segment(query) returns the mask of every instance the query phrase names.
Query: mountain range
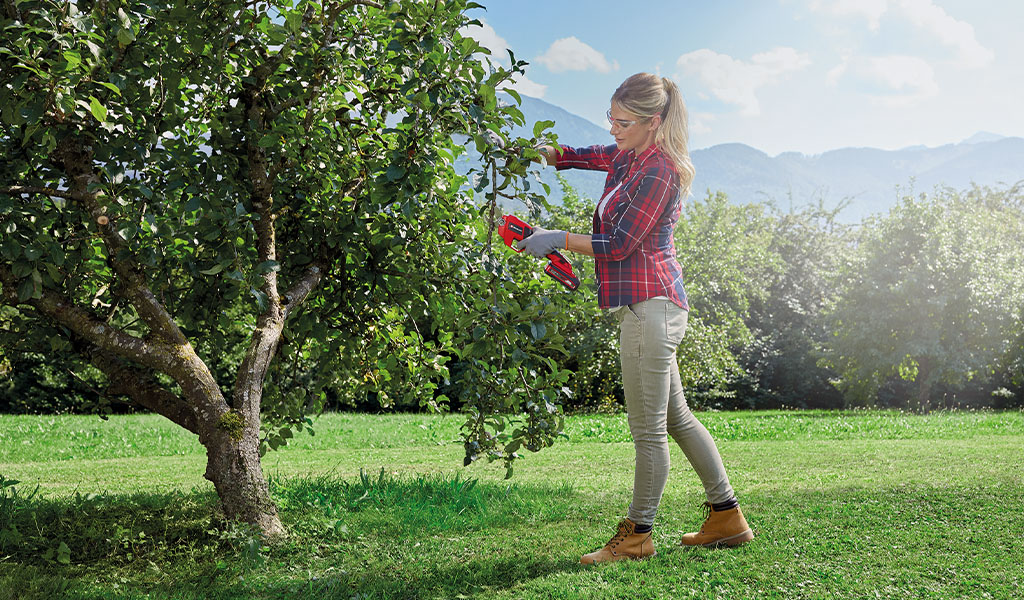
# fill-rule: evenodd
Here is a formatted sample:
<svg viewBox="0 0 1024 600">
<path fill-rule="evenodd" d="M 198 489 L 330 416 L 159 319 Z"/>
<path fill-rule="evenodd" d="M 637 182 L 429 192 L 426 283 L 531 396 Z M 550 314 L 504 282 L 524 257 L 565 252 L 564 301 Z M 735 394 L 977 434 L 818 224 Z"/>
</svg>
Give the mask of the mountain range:
<svg viewBox="0 0 1024 600">
<path fill-rule="evenodd" d="M 996 186 L 1013 184 L 1024 179 L 1024 139 L 981 132 L 959 143 L 935 147 L 914 146 L 897 150 L 866 148 L 843 148 L 815 155 L 787 152 L 773 157 L 748 145 L 729 143 L 691 151 L 691 157 L 697 172 L 692 194 L 702 197 L 708 192 L 724 192 L 734 204 L 771 201 L 783 209 L 795 209 L 822 201 L 827 208 L 849 201 L 838 217 L 845 222 L 859 222 L 871 214 L 884 213 L 895 204 L 900 194 L 930 192 L 936 186 L 949 186 L 956 189 L 969 188 L 972 184 Z M 521 109 L 526 117 L 527 126 L 512 133 L 530 138 L 533 123 L 542 120 L 554 120 L 559 143 L 576 146 L 613 143 L 606 130 L 585 119 L 539 99 L 523 96 Z M 561 171 L 572 186 L 583 195 L 598 200 L 602 192 L 605 173 L 574 170 Z M 543 178 L 552 188 L 551 201 L 558 202 L 562 196 L 552 169 L 544 169 Z"/>
</svg>

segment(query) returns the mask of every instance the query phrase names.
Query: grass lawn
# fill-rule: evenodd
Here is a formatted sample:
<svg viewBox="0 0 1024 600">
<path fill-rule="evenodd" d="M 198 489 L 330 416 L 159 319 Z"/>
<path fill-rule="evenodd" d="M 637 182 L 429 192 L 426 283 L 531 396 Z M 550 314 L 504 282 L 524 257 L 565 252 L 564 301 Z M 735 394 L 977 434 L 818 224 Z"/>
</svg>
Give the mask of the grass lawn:
<svg viewBox="0 0 1024 600">
<path fill-rule="evenodd" d="M 678 447 L 672 450 L 674 466 L 654 531 L 658 555 L 646 561 L 583 567 L 578 557 L 606 542 L 629 504 L 634 454 L 623 415 L 571 417 L 566 423 L 570 439 L 524 459 L 509 482 L 499 465 L 461 466 L 457 416 L 327 414 L 316 421 L 316 435 L 300 434 L 288 447 L 264 457 L 264 468 L 291 537 L 271 548 L 240 526 L 223 526 L 215 520 L 216 497 L 203 477 L 206 456 L 191 435 L 156 416 L 86 417 L 0 417 L 0 598 L 212 598 L 632 598 L 1024 598 L 1024 412 L 940 413 L 925 416 L 861 411 L 704 413 L 699 415 L 717 440 L 733 484 L 757 538 L 746 546 L 728 550 L 681 549 L 679 536 L 700 526 L 701 487 Z"/>
</svg>

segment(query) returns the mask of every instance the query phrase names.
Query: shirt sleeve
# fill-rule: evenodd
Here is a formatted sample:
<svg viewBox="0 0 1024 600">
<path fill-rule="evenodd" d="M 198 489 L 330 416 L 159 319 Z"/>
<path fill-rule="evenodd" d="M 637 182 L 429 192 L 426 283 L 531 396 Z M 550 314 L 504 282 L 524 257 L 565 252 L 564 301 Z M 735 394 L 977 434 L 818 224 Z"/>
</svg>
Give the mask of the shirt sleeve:
<svg viewBox="0 0 1024 600">
<path fill-rule="evenodd" d="M 613 160 L 618 148 L 614 145 L 604 146 L 596 145 L 584 148 L 575 148 L 567 146 L 561 146 L 562 152 L 557 158 L 555 166 L 559 170 L 569 169 L 573 168 L 590 170 L 611 171 Z"/>
<path fill-rule="evenodd" d="M 592 235 L 592 246 L 596 259 L 619 261 L 623 260 L 636 250 L 644 238 L 656 224 L 667 205 L 677 197 L 680 191 L 678 180 L 668 168 L 656 167 L 641 172 L 633 184 L 619 189 L 616 195 L 626 194 L 628 198 L 621 200 L 627 205 L 621 217 L 608 233 L 600 233 Z"/>
</svg>

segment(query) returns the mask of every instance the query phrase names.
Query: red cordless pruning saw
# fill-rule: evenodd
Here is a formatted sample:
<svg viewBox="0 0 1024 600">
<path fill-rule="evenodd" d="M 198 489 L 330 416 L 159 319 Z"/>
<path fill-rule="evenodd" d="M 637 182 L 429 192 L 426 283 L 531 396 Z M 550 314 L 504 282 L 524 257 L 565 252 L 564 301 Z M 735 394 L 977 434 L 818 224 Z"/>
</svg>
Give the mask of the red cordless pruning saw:
<svg viewBox="0 0 1024 600">
<path fill-rule="evenodd" d="M 573 271 L 571 263 L 557 250 L 545 256 L 550 260 L 543 271 L 569 289 L 574 291 L 579 287 L 580 281 Z M 497 231 L 507 246 L 519 252 L 523 251 L 515 247 L 515 242 L 520 241 L 531 235 L 534 231 L 532 227 L 514 215 L 504 215 Z"/>
</svg>

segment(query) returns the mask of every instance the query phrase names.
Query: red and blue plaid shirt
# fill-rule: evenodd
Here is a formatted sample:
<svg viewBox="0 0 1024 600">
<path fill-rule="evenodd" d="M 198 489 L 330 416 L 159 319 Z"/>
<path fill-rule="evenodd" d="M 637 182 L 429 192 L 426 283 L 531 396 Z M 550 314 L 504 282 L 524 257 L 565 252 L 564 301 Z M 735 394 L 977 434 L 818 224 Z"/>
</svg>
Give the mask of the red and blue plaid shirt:
<svg viewBox="0 0 1024 600">
<path fill-rule="evenodd" d="M 563 153 L 557 158 L 556 169 L 573 168 L 607 171 L 604 195 L 611 193 L 602 209 L 595 210 L 592 243 L 595 256 L 599 307 L 612 308 L 636 303 L 654 297 L 663 296 L 685 309 L 689 308 L 673 240 L 673 229 L 679 218 L 682 205 L 678 175 L 669 157 L 654 144 L 637 156 L 634 151 L 622 152 L 614 145 L 583 148 L 562 147 Z"/>
</svg>

